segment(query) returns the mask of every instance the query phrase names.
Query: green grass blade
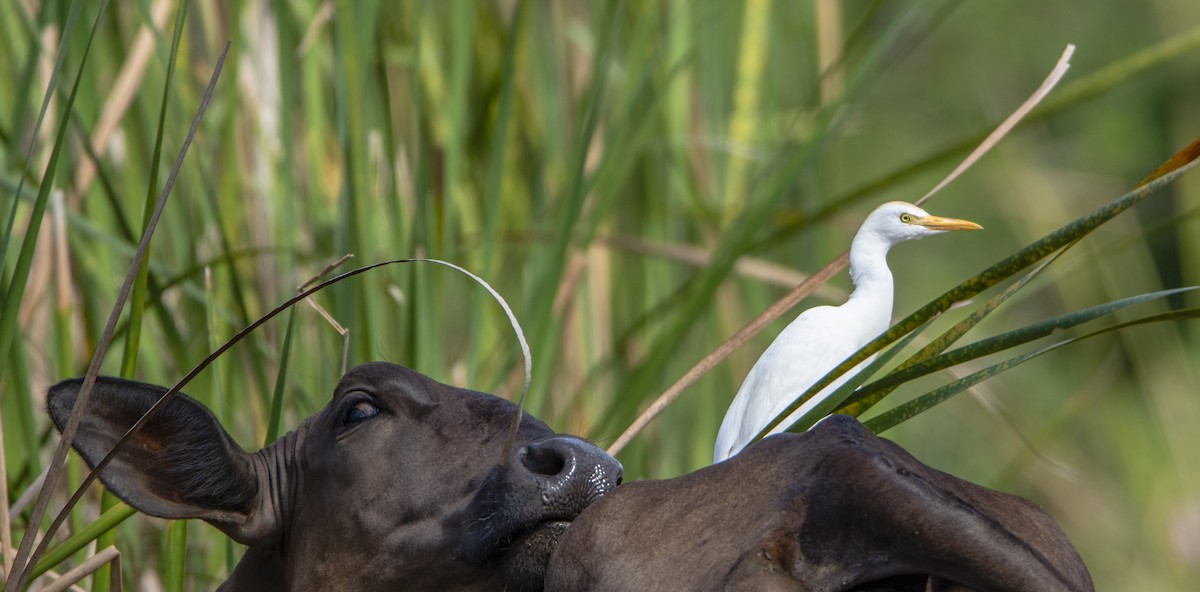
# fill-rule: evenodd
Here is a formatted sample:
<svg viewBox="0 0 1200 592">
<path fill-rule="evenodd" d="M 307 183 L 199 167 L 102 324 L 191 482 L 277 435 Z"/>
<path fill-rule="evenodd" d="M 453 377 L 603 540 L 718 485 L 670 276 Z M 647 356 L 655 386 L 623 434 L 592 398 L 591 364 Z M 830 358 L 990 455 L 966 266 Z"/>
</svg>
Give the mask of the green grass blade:
<svg viewBox="0 0 1200 592">
<path fill-rule="evenodd" d="M 528 0 L 519 0 L 514 10 L 505 48 L 499 105 L 490 149 L 487 170 L 488 177 L 484 189 L 484 227 L 483 250 L 486 255 L 481 268 L 484 277 L 493 277 L 495 266 L 499 260 L 497 249 L 501 193 L 502 188 L 508 135 L 512 120 L 514 89 L 517 75 L 516 66 L 516 58 L 522 23 L 529 4 Z"/>
<path fill-rule="evenodd" d="M 602 225 L 623 196 L 619 189 L 621 183 L 630 175 L 631 171 L 645 155 L 644 148 L 657 131 L 653 117 L 660 113 L 665 102 L 670 96 L 667 90 L 673 82 L 691 62 L 690 56 L 684 56 L 669 66 L 667 72 L 658 83 L 651 77 L 652 69 L 645 68 L 618 118 L 611 126 L 615 133 L 612 141 L 624 149 L 606 157 L 593 176 L 589 178 L 584 189 L 585 194 L 595 193 L 599 198 L 587 218 L 581 222 L 579 247 L 584 248 L 591 245 Z"/>
<path fill-rule="evenodd" d="M 187 540 L 188 520 L 171 520 L 168 526 L 166 563 L 164 581 L 164 588 L 166 592 L 184 592 L 185 586 L 187 547 Z"/>
<path fill-rule="evenodd" d="M 952 396 L 988 378 L 1036 357 L 1066 345 L 1069 341 L 1062 341 L 1032 352 L 1015 357 L 952 382 L 870 420 L 865 421 L 864 425 L 874 433 L 880 433 L 919 414 L 948 399 Z"/>
<path fill-rule="evenodd" d="M 153 150 L 149 165 L 150 174 L 143 206 L 141 232 L 145 233 L 153 216 L 158 190 L 158 175 L 166 126 L 166 116 L 172 89 L 172 82 L 187 13 L 188 0 L 184 0 L 176 14 L 175 30 L 170 50 L 165 79 L 163 86 Z M 142 325 L 146 306 L 149 277 L 150 244 L 137 271 L 130 296 L 130 310 L 128 318 L 120 374 L 123 378 L 132 379 L 136 374 Z M 109 592 L 111 565 L 104 565 L 97 570 L 94 580 L 94 592 Z M 115 532 L 110 531 L 101 535 L 97 541 L 99 549 L 115 545 Z M 115 508 L 118 501 L 110 492 L 104 491 L 102 501 L 102 508 Z"/>
<path fill-rule="evenodd" d="M 929 359 L 943 352 L 981 321 L 1055 261 L 1073 245 L 1068 245 L 1054 254 L 1040 265 L 984 304 L 902 363 L 895 371 L 903 371 L 918 363 Z M 857 417 L 892 391 L 900 382 L 892 386 L 874 387 L 869 391 L 864 389 L 847 398 L 838 411 Z"/>
<path fill-rule="evenodd" d="M 228 53 L 228 41 L 214 67 L 214 72 L 202 98 L 195 118 L 182 145 L 178 158 L 172 168 L 149 225 L 134 256 L 95 350 L 74 408 L 63 430 L 63 435 L 53 453 L 51 466 L 56 468 L 48 473 L 45 484 L 38 495 L 30 522 L 35 523 L 40 521 L 49 503 L 49 493 L 53 491 L 67 452 L 67 443 L 71 441 L 81 421 L 83 410 L 100 369 L 100 364 L 111 342 L 113 331 L 147 247 L 188 150 L 210 101 L 220 72 Z M 83 491 L 78 489 L 72 499 L 54 519 L 41 542 L 34 547 L 34 537 L 29 531 L 23 536 L 13 574 L 5 584 L 5 592 L 15 592 L 28 582 L 30 569 L 50 542 L 56 530 L 63 522 Z M 94 470 L 85 480 L 83 488 L 95 478 Z M 102 8 L 108 5 L 106 0 Z"/>
<path fill-rule="evenodd" d="M 531 305 L 526 309 L 532 312 L 530 339 L 535 349 L 534 355 L 540 362 L 533 381 L 533 390 L 528 400 L 530 412 L 536 415 L 544 409 L 551 375 L 559 346 L 554 329 L 558 321 L 552 313 L 553 301 L 566 269 L 566 265 L 584 205 L 586 178 L 585 172 L 588 154 L 599 125 L 602 105 L 608 81 L 606 74 L 611 66 L 621 16 L 625 10 L 625 2 L 619 2 L 614 5 L 592 62 L 594 75 L 583 102 L 584 122 L 571 159 L 570 178 L 554 226 L 556 231 L 550 252 L 538 272 L 537 285 L 552 287 L 534 292 Z"/>
<path fill-rule="evenodd" d="M 1065 314 L 990 337 L 899 370 L 864 388 L 866 401 L 879 401 L 873 394 L 885 389 L 890 390 L 912 379 L 968 361 L 1003 351 L 1111 314 L 1128 307 L 1199 289 L 1199 285 L 1144 294 L 1110 302 Z"/>
<path fill-rule="evenodd" d="M 16 94 L 14 98 L 10 120 L 14 134 L 27 119 L 26 114 L 31 93 L 37 90 L 33 82 L 39 57 L 48 50 L 42 46 L 40 37 L 37 33 L 38 23 L 34 23 L 26 5 L 19 3 L 13 3 L 4 6 L 16 14 L 10 13 L 4 15 L 4 23 L 8 29 L 3 36 L 10 56 L 18 55 L 16 44 L 23 36 L 26 43 L 25 59 L 20 66 L 15 85 Z M 55 17 L 58 6 L 53 3 L 44 3 L 40 5 L 39 21 L 48 22 Z M 14 168 L 20 150 L 12 150 L 7 156 L 4 163 L 5 170 Z"/>
<path fill-rule="evenodd" d="M 295 308 L 289 310 L 289 315 L 279 359 L 279 365 L 272 394 L 269 414 L 263 446 L 267 446 L 277 438 L 279 434 L 284 394 L 286 387 L 286 381 L 295 325 Z"/>
<path fill-rule="evenodd" d="M 807 429 L 826 416 L 833 412 L 852 393 L 873 376 L 931 324 L 932 320 L 912 332 L 884 351 L 861 371 L 853 376 L 821 402 L 786 429 L 792 432 L 801 432 Z M 781 423 L 787 416 L 777 416 L 771 423 Z M 751 441 L 756 441 L 767 435 L 767 433 L 760 433 Z M 801 399 L 805 396 L 811 397 L 807 391 L 800 395 Z"/>
<path fill-rule="evenodd" d="M 468 110 L 471 80 L 469 75 L 473 60 L 473 48 L 472 43 L 476 27 L 475 9 L 471 3 L 451 3 L 448 93 L 446 111 L 448 122 L 445 146 L 445 165 L 443 185 L 446 196 L 442 219 L 440 255 L 452 259 L 457 259 L 456 230 L 461 229 L 467 233 L 475 234 L 473 209 L 475 205 L 467 199 L 468 184 L 466 179 L 467 159 L 467 137 L 472 118 Z"/>
<path fill-rule="evenodd" d="M 111 566 L 105 565 L 96 570 L 93 582 L 93 592 L 109 592 L 111 580 Z M 107 513 L 125 504 L 104 487 L 101 496 L 100 507 L 101 513 Z M 97 548 L 105 548 L 115 544 L 116 536 L 115 529 L 108 529 L 96 538 Z"/>
<path fill-rule="evenodd" d="M 279 201 L 280 214 L 277 226 L 277 234 L 283 253 L 281 270 L 283 277 L 295 277 L 295 265 L 296 238 L 294 230 L 297 226 L 296 165 L 296 132 L 292 125 L 281 125 L 279 129 L 281 151 L 275 174 L 279 194 L 285 198 Z M 282 122 L 292 122 L 297 120 L 296 94 L 297 84 L 295 79 L 298 74 L 293 53 L 297 41 L 294 34 L 295 25 L 287 5 L 287 0 L 272 0 L 271 5 L 274 12 L 278 34 L 277 45 L 279 81 L 279 115 Z M 391 124 L 384 128 L 390 133 Z"/>
<path fill-rule="evenodd" d="M 135 251 L 139 238 L 135 233 L 121 205 L 122 196 L 114 184 L 107 164 L 100 158 L 88 134 L 88 129 L 77 113 L 72 117 L 76 134 L 76 139 L 95 168 L 96 177 L 111 213 L 114 217 L 119 236 L 123 238 L 127 252 L 131 254 Z M 164 333 L 162 341 L 171 352 L 175 361 L 179 363 L 186 359 L 183 346 L 184 339 L 179 335 L 172 314 L 158 297 L 166 287 L 159 284 L 152 266 L 147 285 L 150 297 L 146 304 L 153 309 L 159 320 L 159 327 Z M 79 215 L 69 211 L 68 220 L 73 227 L 78 227 L 87 222 Z M 118 329 L 120 335 L 125 330 L 124 325 Z M 102 239 L 112 239 L 106 236 Z"/>
<path fill-rule="evenodd" d="M 252 318 L 247 298 L 253 291 L 244 286 L 245 281 L 231 259 L 225 267 L 229 289 L 237 315 L 238 324 L 248 323 Z M 206 197 L 205 203 L 209 206 L 209 212 L 214 222 L 211 226 L 216 233 L 221 246 L 221 252 L 233 256 L 236 252 L 221 214 L 223 210 L 220 206 L 216 188 L 209 184 L 205 184 L 203 191 Z M 265 372 L 261 365 L 251 364 L 250 369 L 254 385 L 258 387 L 258 391 L 265 393 L 268 387 Z M 153 300 L 159 313 L 165 310 L 161 303 L 161 295 L 163 288 L 155 289 L 155 282 L 152 275 L 150 287 L 150 296 L 160 298 Z M 199 153 L 196 160 L 200 170 L 205 171 L 205 177 L 210 176 L 211 167 L 205 155 Z M 169 329 L 175 325 L 164 320 L 159 324 Z M 256 336 L 257 340 L 261 341 L 261 336 Z M 179 359 L 180 365 L 184 364 L 183 360 Z"/>
<path fill-rule="evenodd" d="M 141 232 L 148 227 L 155 205 L 158 192 L 158 175 L 162 152 L 167 112 L 172 90 L 172 83 L 190 0 L 183 0 L 176 12 L 175 28 L 170 50 L 165 79 L 163 86 L 154 145 L 149 167 L 150 175 L 143 205 Z M 122 377 L 131 379 L 135 377 L 142 325 L 148 288 L 149 267 L 148 262 L 150 250 L 137 273 L 130 298 L 130 313 L 120 372 Z M 108 579 L 104 572 L 110 569 L 106 566 L 100 570 L 96 583 L 100 592 L 105 592 Z M 101 541 L 101 548 L 111 545 L 112 541 Z"/>
<path fill-rule="evenodd" d="M 38 193 L 18 258 L 17 264 L 4 297 L 0 314 L 0 360 L 7 359 L 7 354 L 16 333 L 18 312 L 28 279 L 36 246 L 60 157 L 66 145 L 66 136 L 70 127 L 70 117 L 62 117 L 60 121 L 56 138 Z M 68 114 L 72 111 L 84 72 L 91 46 L 108 3 L 104 0 L 88 39 L 71 91 L 62 111 Z M 15 194 L 20 195 L 25 175 L 22 176 Z M 72 16 L 76 13 L 80 2 L 76 0 L 72 7 Z M 43 108 L 43 114 L 50 97 L 48 92 Z M 18 199 L 14 198 L 14 214 Z M 65 50 L 65 44 L 59 51 Z M 64 45 L 67 38 L 64 34 Z M 0 258 L 0 266 L 4 260 Z M 10 233 L 6 230 L 5 237 Z"/>
<path fill-rule="evenodd" d="M 514 8 L 504 52 L 499 105 L 489 151 L 486 182 L 483 188 L 483 242 L 478 266 L 484 277 L 495 277 L 495 269 L 500 261 L 499 234 L 502 192 L 510 127 L 513 119 L 513 105 L 515 82 L 517 77 L 516 62 L 517 50 L 522 31 L 522 23 L 529 4 L 526 0 L 520 0 Z M 481 353 L 484 331 L 477 331 L 478 337 L 471 341 L 472 352 L 468 357 L 467 379 L 473 383 L 483 358 Z M 471 293 L 473 327 L 484 327 L 487 303 L 481 294 Z"/>
<path fill-rule="evenodd" d="M 36 418 L 38 411 L 33 403 L 36 399 L 30 385 L 29 369 L 25 363 L 25 344 L 21 341 L 16 341 L 9 351 L 8 369 L 5 375 L 4 396 L 0 402 L 3 406 L 10 425 L 4 429 L 10 440 L 5 448 L 11 456 L 7 465 L 9 471 L 8 480 L 15 485 L 27 479 L 31 479 L 40 474 L 42 467 L 41 460 L 37 454 L 12 454 L 16 451 L 27 450 L 36 450 L 40 448 L 39 429 Z M 19 446 L 12 446 L 11 441 L 18 442 Z"/>
<path fill-rule="evenodd" d="M 137 513 L 136 510 L 122 502 L 118 502 L 116 506 L 106 511 L 97 519 L 89 524 L 82 530 L 76 533 L 57 545 L 49 549 L 37 563 L 29 578 L 31 580 L 60 564 L 72 555 L 98 539 L 103 533 L 108 532 L 122 522 Z"/>
<path fill-rule="evenodd" d="M 1200 319 L 1200 308 L 1193 308 L 1154 315 L 1106 328 L 1078 337 L 1058 342 L 1035 351 L 1020 355 L 957 380 L 868 420 L 863 424 L 874 433 L 881 433 L 930 409 L 964 390 L 980 382 L 1032 359 L 1078 341 L 1128 327 L 1158 322 Z"/>
<path fill-rule="evenodd" d="M 57 89 L 57 84 L 67 52 L 83 1 L 73 0 L 56 54 L 55 62 L 45 94 L 32 131 L 32 138 L 37 138 L 51 101 Z M 19 200 L 14 198 L 0 243 L 0 267 L 6 260 L 7 252 L 16 219 Z M 37 142 L 30 141 L 23 172 L 19 178 L 15 194 L 20 196 L 25 180 L 29 175 Z M 27 92 L 32 86 L 32 66 L 37 57 L 38 39 L 36 35 L 31 35 L 30 60 L 26 72 L 29 77 L 22 86 Z M 48 189 L 52 185 L 54 166 L 49 164 L 43 178 L 42 186 Z M 56 152 L 62 141 L 64 125 L 60 125 L 59 139 L 54 147 Z M 70 105 L 73 105 L 75 89 L 64 113 L 71 113 Z M 82 63 L 77 75 L 76 88 L 78 88 L 78 76 L 83 73 Z M 30 231 L 36 237 L 35 225 L 31 224 Z M 34 218 L 33 222 L 40 224 L 40 216 Z M 16 111 L 14 117 L 20 117 L 20 111 Z M 14 126 L 19 125 L 19 121 L 14 118 Z M 19 101 L 15 105 L 23 105 L 25 101 Z M 57 160 L 52 156 L 51 161 L 56 164 Z M 82 61 L 86 62 L 87 50 Z M 0 348 L 0 355 L 4 351 Z"/>
<path fill-rule="evenodd" d="M 380 3 L 376 2 L 358 2 L 345 6 L 334 20 L 336 70 L 335 96 L 342 156 L 343 176 L 335 248 L 338 253 L 362 254 L 371 252 L 374 226 L 367 223 L 371 216 L 368 189 L 367 154 L 367 111 L 372 102 L 368 93 L 366 69 L 371 60 L 370 43 L 379 24 Z M 366 297 L 365 291 L 351 293 L 346 286 L 338 286 L 333 295 L 335 301 L 332 313 L 342 324 L 354 327 L 351 333 L 350 359 L 362 359 L 369 356 L 378 334 L 377 327 L 372 318 L 378 302 Z M 363 278 L 369 287 L 374 278 Z"/>
</svg>

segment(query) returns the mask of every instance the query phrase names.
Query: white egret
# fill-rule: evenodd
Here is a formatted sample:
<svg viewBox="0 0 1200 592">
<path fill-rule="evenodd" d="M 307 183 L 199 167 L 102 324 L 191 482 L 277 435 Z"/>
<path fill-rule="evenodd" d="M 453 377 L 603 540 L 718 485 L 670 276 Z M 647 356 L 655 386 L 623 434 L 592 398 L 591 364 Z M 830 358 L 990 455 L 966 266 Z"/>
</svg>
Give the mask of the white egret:
<svg viewBox="0 0 1200 592">
<path fill-rule="evenodd" d="M 975 230 L 983 228 L 972 222 L 935 216 L 912 204 L 901 202 L 888 202 L 875 209 L 866 219 L 855 236 L 850 249 L 850 275 L 855 288 L 847 302 L 840 306 L 818 306 L 805 311 L 786 327 L 762 355 L 748 374 L 725 416 L 718 434 L 714 451 L 714 462 L 719 462 L 737 453 L 774 418 L 814 383 L 867 343 L 887 330 L 890 325 L 893 302 L 893 278 L 886 261 L 887 250 L 902 242 L 955 230 Z M 800 407 L 771 433 L 781 431 L 793 423 L 869 363 L 869 358 L 821 391 Z"/>
</svg>

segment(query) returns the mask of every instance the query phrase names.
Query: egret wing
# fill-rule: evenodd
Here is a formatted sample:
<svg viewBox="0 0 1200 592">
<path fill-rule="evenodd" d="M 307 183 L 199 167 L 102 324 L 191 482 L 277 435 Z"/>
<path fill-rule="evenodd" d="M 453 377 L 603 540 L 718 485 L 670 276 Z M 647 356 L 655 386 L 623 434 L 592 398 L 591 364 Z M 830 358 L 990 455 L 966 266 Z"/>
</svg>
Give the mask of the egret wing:
<svg viewBox="0 0 1200 592">
<path fill-rule="evenodd" d="M 807 310 L 786 327 L 762 355 L 748 374 L 725 417 L 718 435 L 713 459 L 718 462 L 739 451 L 797 396 L 860 347 L 849 335 L 853 333 L 839 319 L 840 307 L 821 306 Z"/>
</svg>

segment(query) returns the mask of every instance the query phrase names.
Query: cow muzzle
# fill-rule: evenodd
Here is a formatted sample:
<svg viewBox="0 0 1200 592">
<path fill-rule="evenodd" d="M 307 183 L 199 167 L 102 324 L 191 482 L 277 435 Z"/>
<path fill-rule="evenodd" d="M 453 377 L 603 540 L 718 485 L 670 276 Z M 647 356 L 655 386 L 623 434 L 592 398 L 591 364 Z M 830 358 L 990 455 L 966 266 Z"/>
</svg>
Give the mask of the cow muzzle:
<svg viewBox="0 0 1200 592">
<path fill-rule="evenodd" d="M 619 462 L 592 444 L 576 438 L 554 436 L 528 445 L 517 451 L 513 465 L 536 485 L 546 518 L 570 520 L 598 498 L 610 491 L 622 481 L 623 469 Z"/>
<path fill-rule="evenodd" d="M 623 469 L 619 462 L 597 447 L 581 439 L 569 436 L 554 435 L 514 448 L 504 464 L 494 467 L 481 484 L 462 517 L 465 557 L 476 565 L 509 562 L 513 554 L 526 555 L 519 563 L 538 563 L 542 567 L 570 522 L 589 505 L 616 487 L 622 481 Z"/>
</svg>

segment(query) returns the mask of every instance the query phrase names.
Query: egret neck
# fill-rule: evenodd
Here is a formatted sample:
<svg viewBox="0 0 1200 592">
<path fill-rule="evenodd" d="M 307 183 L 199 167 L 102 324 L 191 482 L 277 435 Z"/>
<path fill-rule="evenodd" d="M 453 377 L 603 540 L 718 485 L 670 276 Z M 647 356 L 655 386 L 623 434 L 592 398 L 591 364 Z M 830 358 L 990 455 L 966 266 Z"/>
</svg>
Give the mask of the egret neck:
<svg viewBox="0 0 1200 592">
<path fill-rule="evenodd" d="M 890 324 L 894 297 L 893 277 L 886 263 L 887 252 L 895 243 L 875 232 L 868 232 L 864 226 L 856 235 L 852 243 L 850 254 L 850 276 L 855 288 L 848 300 L 841 308 L 847 311 L 849 316 L 858 319 L 862 326 L 874 337 L 884 332 Z"/>
</svg>

